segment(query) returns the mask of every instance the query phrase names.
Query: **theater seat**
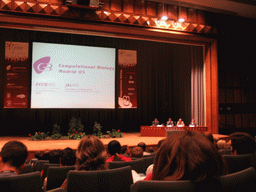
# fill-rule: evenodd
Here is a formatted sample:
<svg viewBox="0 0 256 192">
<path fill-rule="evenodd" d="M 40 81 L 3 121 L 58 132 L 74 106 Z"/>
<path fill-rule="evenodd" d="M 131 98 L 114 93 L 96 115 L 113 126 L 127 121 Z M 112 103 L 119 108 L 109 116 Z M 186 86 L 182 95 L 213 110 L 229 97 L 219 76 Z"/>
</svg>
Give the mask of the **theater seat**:
<svg viewBox="0 0 256 192">
<path fill-rule="evenodd" d="M 82 191 L 91 192 L 128 192 L 130 191 L 130 187 L 133 182 L 131 171 L 131 166 L 127 166 L 121 168 L 104 170 L 94 171 L 70 171 L 68 172 L 67 183 L 67 192 L 84 192 Z"/>
<path fill-rule="evenodd" d="M 169 181 L 155 181 L 157 180 L 149 181 L 139 181 L 131 185 L 131 189 L 130 192 L 171 192 L 227 192 L 240 192 L 244 191 L 249 192 L 256 192 L 256 173 L 255 169 L 251 167 L 251 168 L 246 169 L 236 173 L 230 174 L 214 179 L 210 179 L 206 181 L 197 183 L 193 183 L 193 182 L 189 180 Z"/>
<path fill-rule="evenodd" d="M 77 168 L 74 166 L 58 167 L 51 166 L 48 168 L 47 179 L 47 190 L 54 189 L 60 187 L 61 187 L 62 184 L 67 177 L 68 172 L 71 170 L 75 170 Z"/>
<path fill-rule="evenodd" d="M 137 173 L 141 173 L 145 174 L 146 171 L 149 165 L 153 164 L 154 156 L 150 156 L 152 157 L 148 157 L 140 158 L 135 160 L 124 162 L 126 161 L 118 161 L 108 162 L 109 164 L 109 168 L 112 169 L 128 166 L 131 166 L 131 169 L 136 171 Z"/>
<path fill-rule="evenodd" d="M 15 176 L 5 177 L 0 178 L 0 191 L 3 192 L 41 192 L 42 190 L 42 183 L 41 179 L 40 172 L 31 172 L 33 173 L 28 173 Z"/>
<path fill-rule="evenodd" d="M 233 173 L 246 169 L 250 167 L 254 167 L 256 170 L 256 154 L 247 154 L 243 155 L 223 155 L 223 157 L 225 161 L 227 164 L 228 173 Z"/>
</svg>

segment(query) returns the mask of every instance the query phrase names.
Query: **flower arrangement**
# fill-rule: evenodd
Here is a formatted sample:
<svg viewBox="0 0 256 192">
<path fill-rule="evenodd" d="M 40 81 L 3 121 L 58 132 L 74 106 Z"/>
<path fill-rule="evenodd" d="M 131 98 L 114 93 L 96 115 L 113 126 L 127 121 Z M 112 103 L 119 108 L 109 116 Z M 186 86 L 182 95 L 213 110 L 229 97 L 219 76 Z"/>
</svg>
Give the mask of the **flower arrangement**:
<svg viewBox="0 0 256 192">
<path fill-rule="evenodd" d="M 69 139 L 73 139 L 78 140 L 86 136 L 86 134 L 81 132 L 80 133 L 76 132 L 77 133 L 68 133 L 68 137 Z"/>
<path fill-rule="evenodd" d="M 113 130 L 111 131 L 107 131 L 108 135 L 113 138 L 119 137 L 123 137 L 123 133 L 121 132 L 120 131 L 120 130 L 111 129 Z"/>
<path fill-rule="evenodd" d="M 102 134 L 101 130 L 102 126 L 100 126 L 100 124 L 96 122 L 95 121 L 93 128 L 93 134 L 91 135 L 94 135 L 98 137 L 98 138 L 102 138 Z"/>
<path fill-rule="evenodd" d="M 70 127 L 68 131 L 68 133 L 72 135 L 72 134 L 79 133 L 83 132 L 84 126 L 83 127 L 81 119 L 77 119 L 74 117 L 73 116 L 69 123 L 69 127 Z"/>
<path fill-rule="evenodd" d="M 57 124 L 56 122 L 53 126 L 53 129 L 51 138 L 54 139 L 60 139 L 61 137 L 60 128 L 61 127 L 57 125 Z"/>
<path fill-rule="evenodd" d="M 31 138 L 31 140 L 45 140 L 47 136 L 47 134 L 43 132 L 35 132 L 35 135 L 32 136 L 30 133 L 29 135 Z"/>
</svg>

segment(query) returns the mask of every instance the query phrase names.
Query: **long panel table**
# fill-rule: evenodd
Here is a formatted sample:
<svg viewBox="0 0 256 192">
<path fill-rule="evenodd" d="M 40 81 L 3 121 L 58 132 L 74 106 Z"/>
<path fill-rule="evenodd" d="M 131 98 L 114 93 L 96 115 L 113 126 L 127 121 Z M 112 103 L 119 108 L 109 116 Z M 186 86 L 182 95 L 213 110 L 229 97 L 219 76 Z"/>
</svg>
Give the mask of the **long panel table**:
<svg viewBox="0 0 256 192">
<path fill-rule="evenodd" d="M 181 127 L 175 127 L 177 126 L 172 127 L 160 126 L 161 127 L 151 126 L 141 126 L 140 128 L 140 132 L 141 136 L 159 137 L 167 137 L 165 136 L 169 133 L 167 132 L 173 131 L 190 130 L 197 130 L 202 132 L 206 132 L 208 129 L 207 127 L 201 126 L 191 127 L 187 126 Z"/>
</svg>

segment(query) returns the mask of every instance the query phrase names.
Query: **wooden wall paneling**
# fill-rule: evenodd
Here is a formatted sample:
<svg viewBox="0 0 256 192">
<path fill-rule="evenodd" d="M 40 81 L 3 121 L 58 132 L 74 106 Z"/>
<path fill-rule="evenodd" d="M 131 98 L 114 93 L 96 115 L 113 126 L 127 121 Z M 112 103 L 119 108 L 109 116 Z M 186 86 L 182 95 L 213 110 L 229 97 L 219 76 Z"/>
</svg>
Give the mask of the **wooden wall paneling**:
<svg viewBox="0 0 256 192">
<path fill-rule="evenodd" d="M 113 12 L 114 11 L 122 12 L 122 0 L 111 0 L 110 8 Z"/>
<path fill-rule="evenodd" d="M 240 89 L 234 89 L 234 103 L 241 103 L 242 93 Z"/>
<path fill-rule="evenodd" d="M 110 8 L 111 0 L 100 0 L 100 2 L 104 4 L 101 9 L 108 10 L 112 9 Z"/>
<path fill-rule="evenodd" d="M 250 101 L 250 91 L 248 90 L 242 90 L 242 103 L 249 103 Z"/>
<path fill-rule="evenodd" d="M 135 14 L 147 15 L 146 14 L 146 10 L 145 6 L 146 4 L 144 0 L 135 0 Z"/>
<path fill-rule="evenodd" d="M 126 13 L 134 13 L 134 0 L 123 0 L 123 12 Z"/>
<path fill-rule="evenodd" d="M 227 114 L 227 122 L 226 123 L 229 128 L 234 127 L 234 114 Z"/>
<path fill-rule="evenodd" d="M 234 89 L 227 89 L 226 92 L 226 102 L 229 103 L 234 103 Z"/>
<path fill-rule="evenodd" d="M 256 89 L 250 89 L 250 103 L 256 103 Z"/>
<path fill-rule="evenodd" d="M 219 103 L 225 103 L 226 92 L 225 89 L 221 88 L 219 90 Z"/>
<path fill-rule="evenodd" d="M 181 18 L 185 20 L 186 22 L 188 19 L 188 9 L 184 7 L 179 7 L 179 11 L 178 9 L 179 13 L 179 18 L 177 19 L 181 19 Z"/>
<path fill-rule="evenodd" d="M 239 128 L 242 127 L 242 115 L 240 114 L 235 114 L 235 127 Z"/>
<path fill-rule="evenodd" d="M 242 121 L 243 123 L 243 127 L 247 128 L 250 127 L 250 114 L 242 114 L 242 119 L 243 117 Z"/>
<path fill-rule="evenodd" d="M 197 10 L 197 18 L 198 24 L 206 24 L 207 25 L 204 12 L 201 10 Z"/>
<path fill-rule="evenodd" d="M 177 16 L 178 18 L 177 10 L 177 6 L 173 5 L 168 5 L 167 12 L 169 13 L 167 15 L 170 20 L 174 20 L 177 21 L 178 20 Z"/>
<path fill-rule="evenodd" d="M 232 73 L 226 73 L 226 79 L 225 83 L 226 81 L 226 86 L 233 87 L 234 86 L 233 75 Z"/>
<path fill-rule="evenodd" d="M 156 13 L 157 8 L 156 10 L 157 6 L 157 3 L 155 2 L 146 1 L 146 15 L 149 16 L 156 17 L 157 15 L 157 11 Z"/>
<path fill-rule="evenodd" d="M 167 16 L 167 13 L 165 9 L 165 4 L 163 3 L 158 3 L 157 6 L 157 16 L 159 19 L 166 14 Z"/>
<path fill-rule="evenodd" d="M 226 128 L 226 125 L 225 127 L 226 123 L 226 115 L 225 114 L 221 114 L 219 120 L 219 128 Z"/>
<path fill-rule="evenodd" d="M 197 14 L 196 9 L 192 9 L 188 8 L 188 13 L 187 22 L 194 23 L 198 23 L 197 18 Z"/>
<path fill-rule="evenodd" d="M 250 114 L 250 127 L 256 128 L 256 114 Z"/>
</svg>

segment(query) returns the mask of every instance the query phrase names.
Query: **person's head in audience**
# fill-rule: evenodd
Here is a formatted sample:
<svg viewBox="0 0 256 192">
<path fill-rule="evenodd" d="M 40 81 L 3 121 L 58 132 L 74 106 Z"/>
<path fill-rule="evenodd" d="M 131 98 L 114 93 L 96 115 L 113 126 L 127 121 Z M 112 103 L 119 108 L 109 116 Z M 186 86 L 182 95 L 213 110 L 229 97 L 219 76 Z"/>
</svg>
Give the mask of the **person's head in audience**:
<svg viewBox="0 0 256 192">
<path fill-rule="evenodd" d="M 218 140 L 217 142 L 217 146 L 219 150 L 222 149 L 226 149 L 227 147 L 227 142 L 224 140 Z"/>
<path fill-rule="evenodd" d="M 117 155 L 121 153 L 121 145 L 120 144 L 117 140 L 113 140 L 109 142 L 108 145 L 108 151 L 111 156 L 113 155 Z"/>
<path fill-rule="evenodd" d="M 76 155 L 75 150 L 72 149 L 68 147 L 63 150 L 62 151 L 60 157 L 60 165 L 63 166 L 71 166 L 76 164 Z"/>
<path fill-rule="evenodd" d="M 45 151 L 44 149 L 41 160 L 49 160 L 49 156 L 50 150 L 46 149 Z"/>
<path fill-rule="evenodd" d="M 249 154 L 254 154 L 255 152 L 255 141 L 253 137 L 250 134 L 241 132 L 236 132 L 230 135 L 231 143 L 231 148 L 232 154 L 236 155 Z"/>
<path fill-rule="evenodd" d="M 213 136 L 212 133 L 208 132 L 203 132 L 203 133 L 208 140 L 215 145 L 216 144 Z"/>
<path fill-rule="evenodd" d="M 36 151 L 35 154 L 35 158 L 39 160 L 42 160 L 43 152 L 41 151 Z"/>
<path fill-rule="evenodd" d="M 49 163 L 54 164 L 59 164 L 60 162 L 60 156 L 61 150 L 56 150 L 58 149 L 54 150 L 53 150 L 49 152 Z"/>
<path fill-rule="evenodd" d="M 25 165 L 25 162 L 28 156 L 28 153 L 27 148 L 22 142 L 18 141 L 9 141 L 3 146 L 1 152 L 2 170 L 5 171 L 13 171 L 17 173 L 17 174 L 21 172 Z"/>
<path fill-rule="evenodd" d="M 127 145 L 122 145 L 121 148 L 121 154 L 128 156 L 130 156 L 130 147 Z"/>
<path fill-rule="evenodd" d="M 131 154 L 130 152 L 131 157 L 139 158 L 143 157 L 143 149 L 141 147 L 135 146 L 137 147 L 133 147 L 131 150 Z"/>
<path fill-rule="evenodd" d="M 103 170 L 108 169 L 108 164 L 106 161 L 108 157 L 106 150 L 103 144 L 99 138 L 95 136 L 91 135 L 82 138 L 76 151 L 77 165 L 77 170 L 87 170 L 85 171 L 94 170 Z"/>
<path fill-rule="evenodd" d="M 166 139 L 162 144 L 155 156 L 153 172 L 153 180 L 191 180 L 196 182 L 201 181 L 219 176 L 225 173 L 225 169 L 224 162 L 221 155 L 216 148 L 201 132 L 197 131 L 182 131 L 170 135 Z"/>
<path fill-rule="evenodd" d="M 139 142 L 137 146 L 141 147 L 143 150 L 144 151 L 146 151 L 146 146 L 145 142 Z"/>
<path fill-rule="evenodd" d="M 162 139 L 158 141 L 158 150 L 162 144 L 165 140 L 166 139 Z"/>
</svg>

